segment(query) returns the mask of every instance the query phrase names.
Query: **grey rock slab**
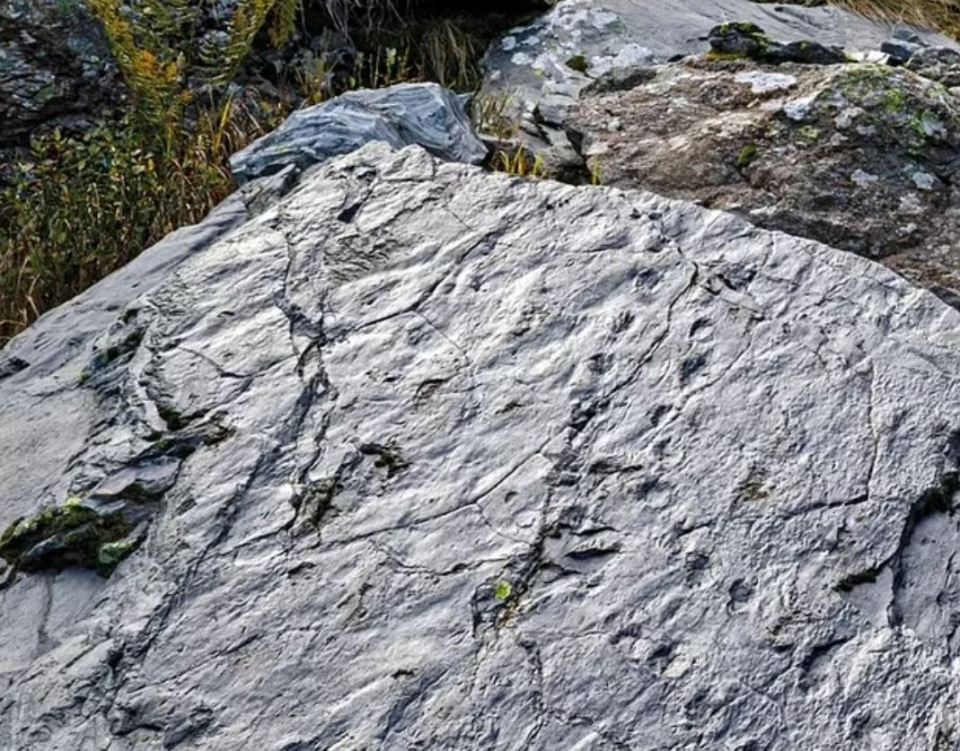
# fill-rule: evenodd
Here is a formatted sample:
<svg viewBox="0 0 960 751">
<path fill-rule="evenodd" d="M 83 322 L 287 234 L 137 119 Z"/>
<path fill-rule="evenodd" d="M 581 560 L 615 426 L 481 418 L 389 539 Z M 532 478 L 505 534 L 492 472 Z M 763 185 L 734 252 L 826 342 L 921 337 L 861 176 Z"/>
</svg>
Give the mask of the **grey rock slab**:
<svg viewBox="0 0 960 751">
<path fill-rule="evenodd" d="M 169 279 L 183 262 L 245 223 L 284 188 L 285 174 L 254 182 L 229 197 L 200 224 L 178 230 L 76 298 L 42 316 L 30 329 L 9 342 L 0 352 L 0 402 L 4 403 L 0 423 L 0 445 L 4 446 L 1 487 L 7 513 L 13 518 L 31 513 L 38 495 L 62 501 L 72 494 L 65 473 L 75 455 L 114 417 L 97 412 L 98 397 L 94 391 L 82 388 L 94 364 L 109 345 L 105 335 L 123 313 L 134 324 L 140 307 L 134 301 Z"/>
<path fill-rule="evenodd" d="M 0 489 L 17 482 L 18 509 L 0 503 L 0 527 L 58 500 L 50 488 L 115 488 L 146 447 L 214 422 L 231 433 L 184 458 L 139 548 L 107 581 L 71 568 L 57 574 L 17 574 L 0 595 L 0 745 L 5 749 L 274 749 L 831 748 L 860 749 L 955 748 L 960 700 L 956 546 L 958 517 L 949 513 L 960 454 L 960 313 L 872 262 L 688 203 L 641 192 L 522 181 L 430 157 L 424 150 L 376 144 L 307 171 L 286 197 L 185 259 L 158 283 L 102 325 L 97 348 L 139 332 L 135 347 L 97 368 L 82 385 L 64 386 L 58 410 L 85 410 L 90 428 L 50 431 L 46 441 L 70 460 L 45 465 L 10 431 L 0 432 Z M 31 365 L 0 382 L 0 426 L 39 414 Z M 29 363 L 43 325 L 17 339 L 17 356 Z M 157 405 L 180 412 L 186 428 L 163 426 Z"/>
<path fill-rule="evenodd" d="M 232 170 L 241 183 L 278 172 L 289 165 L 301 170 L 331 158 L 351 152 L 370 142 L 384 142 L 395 148 L 417 144 L 443 159 L 479 165 L 487 156 L 487 148 L 474 133 L 460 97 L 436 84 L 400 84 L 391 87 L 350 92 L 316 106 L 296 111 L 281 126 L 233 156 L 230 161 Z"/>
</svg>

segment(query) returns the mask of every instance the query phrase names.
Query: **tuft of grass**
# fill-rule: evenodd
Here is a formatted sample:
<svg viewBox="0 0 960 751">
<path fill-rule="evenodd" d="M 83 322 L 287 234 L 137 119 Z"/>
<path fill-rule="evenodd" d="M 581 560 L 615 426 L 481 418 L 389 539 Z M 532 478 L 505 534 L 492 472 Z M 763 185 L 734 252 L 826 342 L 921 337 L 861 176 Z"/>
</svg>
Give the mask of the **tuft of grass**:
<svg viewBox="0 0 960 751">
<path fill-rule="evenodd" d="M 747 144 L 739 152 L 736 162 L 737 169 L 742 171 L 748 167 L 754 161 L 758 154 L 758 147 L 754 144 Z"/>
<path fill-rule="evenodd" d="M 531 179 L 542 179 L 547 177 L 546 165 L 539 155 L 531 157 L 525 146 L 521 145 L 512 151 L 502 147 L 494 156 L 493 164 L 494 170 L 516 177 Z"/>
<path fill-rule="evenodd" d="M 955 0 L 832 0 L 835 5 L 841 6 L 870 17 L 883 20 L 900 21 L 927 28 L 939 30 L 956 38 L 960 38 L 960 4 Z"/>
</svg>

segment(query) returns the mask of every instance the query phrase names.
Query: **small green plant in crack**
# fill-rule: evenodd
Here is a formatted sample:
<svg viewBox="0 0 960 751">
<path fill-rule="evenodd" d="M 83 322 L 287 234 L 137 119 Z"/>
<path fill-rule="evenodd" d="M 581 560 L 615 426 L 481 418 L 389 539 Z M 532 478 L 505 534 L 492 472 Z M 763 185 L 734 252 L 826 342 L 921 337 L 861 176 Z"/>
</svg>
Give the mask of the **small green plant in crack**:
<svg viewBox="0 0 960 751">
<path fill-rule="evenodd" d="M 157 411 L 160 417 L 165 423 L 167 427 L 170 431 L 178 431 L 186 426 L 187 421 L 181 413 L 174 408 L 167 405 L 157 404 Z"/>
<path fill-rule="evenodd" d="M 547 177 L 546 163 L 540 155 L 531 156 L 524 145 L 520 145 L 512 154 L 509 150 L 499 149 L 495 156 L 493 166 L 495 171 L 502 172 L 515 177 L 535 179 L 543 179 Z"/>
<path fill-rule="evenodd" d="M 513 587 L 509 581 L 501 580 L 495 585 L 494 594 L 497 600 L 503 603 L 505 603 L 510 600 L 513 595 Z"/>
<path fill-rule="evenodd" d="M 577 54 L 568 59 L 565 64 L 571 69 L 581 73 L 586 74 L 590 66 L 589 60 L 582 54 Z"/>
<path fill-rule="evenodd" d="M 740 151 L 736 163 L 737 169 L 741 171 L 749 167 L 758 156 L 758 147 L 754 144 L 746 144 Z"/>
<path fill-rule="evenodd" d="M 905 108 L 907 103 L 905 94 L 902 90 L 894 88 L 887 91 L 884 96 L 884 108 L 887 113 L 892 114 L 896 114 L 902 112 Z"/>
<path fill-rule="evenodd" d="M 594 162 L 590 170 L 590 185 L 597 188 L 603 184 L 603 178 L 602 169 L 599 162 Z"/>
</svg>

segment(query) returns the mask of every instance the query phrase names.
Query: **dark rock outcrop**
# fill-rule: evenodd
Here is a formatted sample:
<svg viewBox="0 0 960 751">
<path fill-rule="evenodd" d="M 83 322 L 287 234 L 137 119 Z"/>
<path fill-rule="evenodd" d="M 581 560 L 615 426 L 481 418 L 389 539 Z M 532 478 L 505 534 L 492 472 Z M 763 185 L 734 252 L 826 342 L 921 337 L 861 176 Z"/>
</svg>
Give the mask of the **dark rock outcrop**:
<svg viewBox="0 0 960 751">
<path fill-rule="evenodd" d="M 771 39 L 760 27 L 751 23 L 727 23 L 715 27 L 708 33 L 709 41 L 713 54 L 718 57 L 745 58 L 768 64 L 792 63 L 818 65 L 842 64 L 848 60 L 842 48 L 827 47 L 815 41 L 797 41 L 784 44 Z"/>
<path fill-rule="evenodd" d="M 68 0 L 0 0 L 0 160 L 6 150 L 26 146 L 30 135 L 60 127 L 64 132 L 82 132 L 119 102 L 118 97 L 122 92 L 115 67 L 111 62 L 108 46 L 99 26 L 82 3 Z"/>
<path fill-rule="evenodd" d="M 9 345 L 0 368 L 0 527 L 23 531 L 46 510 L 115 502 L 150 512 L 109 579 L 84 569 L 69 546 L 39 567 L 8 567 L 0 597 L 0 748 L 325 748 L 915 748 L 957 744 L 960 591 L 954 565 L 960 388 L 960 314 L 871 261 L 785 234 L 767 232 L 736 217 L 645 193 L 521 181 L 434 159 L 416 146 L 395 153 L 379 144 L 306 171 L 293 183 L 279 174 L 237 221 L 214 217 L 208 238 L 134 291 L 109 278 L 68 309 L 49 314 Z M 169 243 L 137 259 L 142 269 L 171 253 Z"/>
</svg>

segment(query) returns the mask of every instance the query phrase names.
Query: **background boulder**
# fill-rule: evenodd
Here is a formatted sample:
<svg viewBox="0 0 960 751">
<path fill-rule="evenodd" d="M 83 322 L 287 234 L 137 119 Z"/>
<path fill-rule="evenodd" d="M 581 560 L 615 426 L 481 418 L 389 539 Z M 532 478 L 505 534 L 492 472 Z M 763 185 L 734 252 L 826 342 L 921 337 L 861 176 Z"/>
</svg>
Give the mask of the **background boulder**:
<svg viewBox="0 0 960 751">
<path fill-rule="evenodd" d="M 289 165 L 301 170 L 336 156 L 347 154 L 373 141 L 386 143 L 395 148 L 418 144 L 442 159 L 480 165 L 487 157 L 487 148 L 475 135 L 461 98 L 436 84 L 420 84 L 402 84 L 378 90 L 369 89 L 348 93 L 322 104 L 296 111 L 281 126 L 233 156 L 230 161 L 232 172 L 240 183 L 279 172 Z"/>
<path fill-rule="evenodd" d="M 928 46 L 956 49 L 958 44 L 942 35 L 905 26 L 892 26 L 824 3 L 813 7 L 785 4 L 762 4 L 749 0 L 665 0 L 656 3 L 627 0 L 560 0 L 552 11 L 530 25 L 516 28 L 487 51 L 483 97 L 499 104 L 503 119 L 517 125 L 519 140 L 530 150 L 540 154 L 551 173 L 569 180 L 577 179 L 580 161 L 577 142 L 567 133 L 568 113 L 584 90 L 604 85 L 609 79 L 630 80 L 651 67 L 711 50 L 711 32 L 723 24 L 757 27 L 771 44 L 803 55 L 804 42 L 837 55 L 835 47 L 859 57 L 875 52 L 883 61 L 888 56 L 879 52 L 886 41 L 909 45 L 914 52 Z M 834 56 L 821 62 L 837 62 Z"/>
<path fill-rule="evenodd" d="M 700 61 L 661 67 L 643 83 L 624 91 L 585 95 L 570 113 L 569 128 L 577 133 L 590 170 L 599 173 L 606 184 L 646 188 L 664 195 L 696 200 L 716 208 L 735 211 L 759 225 L 818 240 L 832 246 L 878 259 L 954 304 L 960 303 L 960 265 L 955 242 L 960 228 L 960 151 L 960 100 L 940 84 L 903 69 L 868 63 L 837 66 L 758 65 L 750 61 Z"/>
</svg>

